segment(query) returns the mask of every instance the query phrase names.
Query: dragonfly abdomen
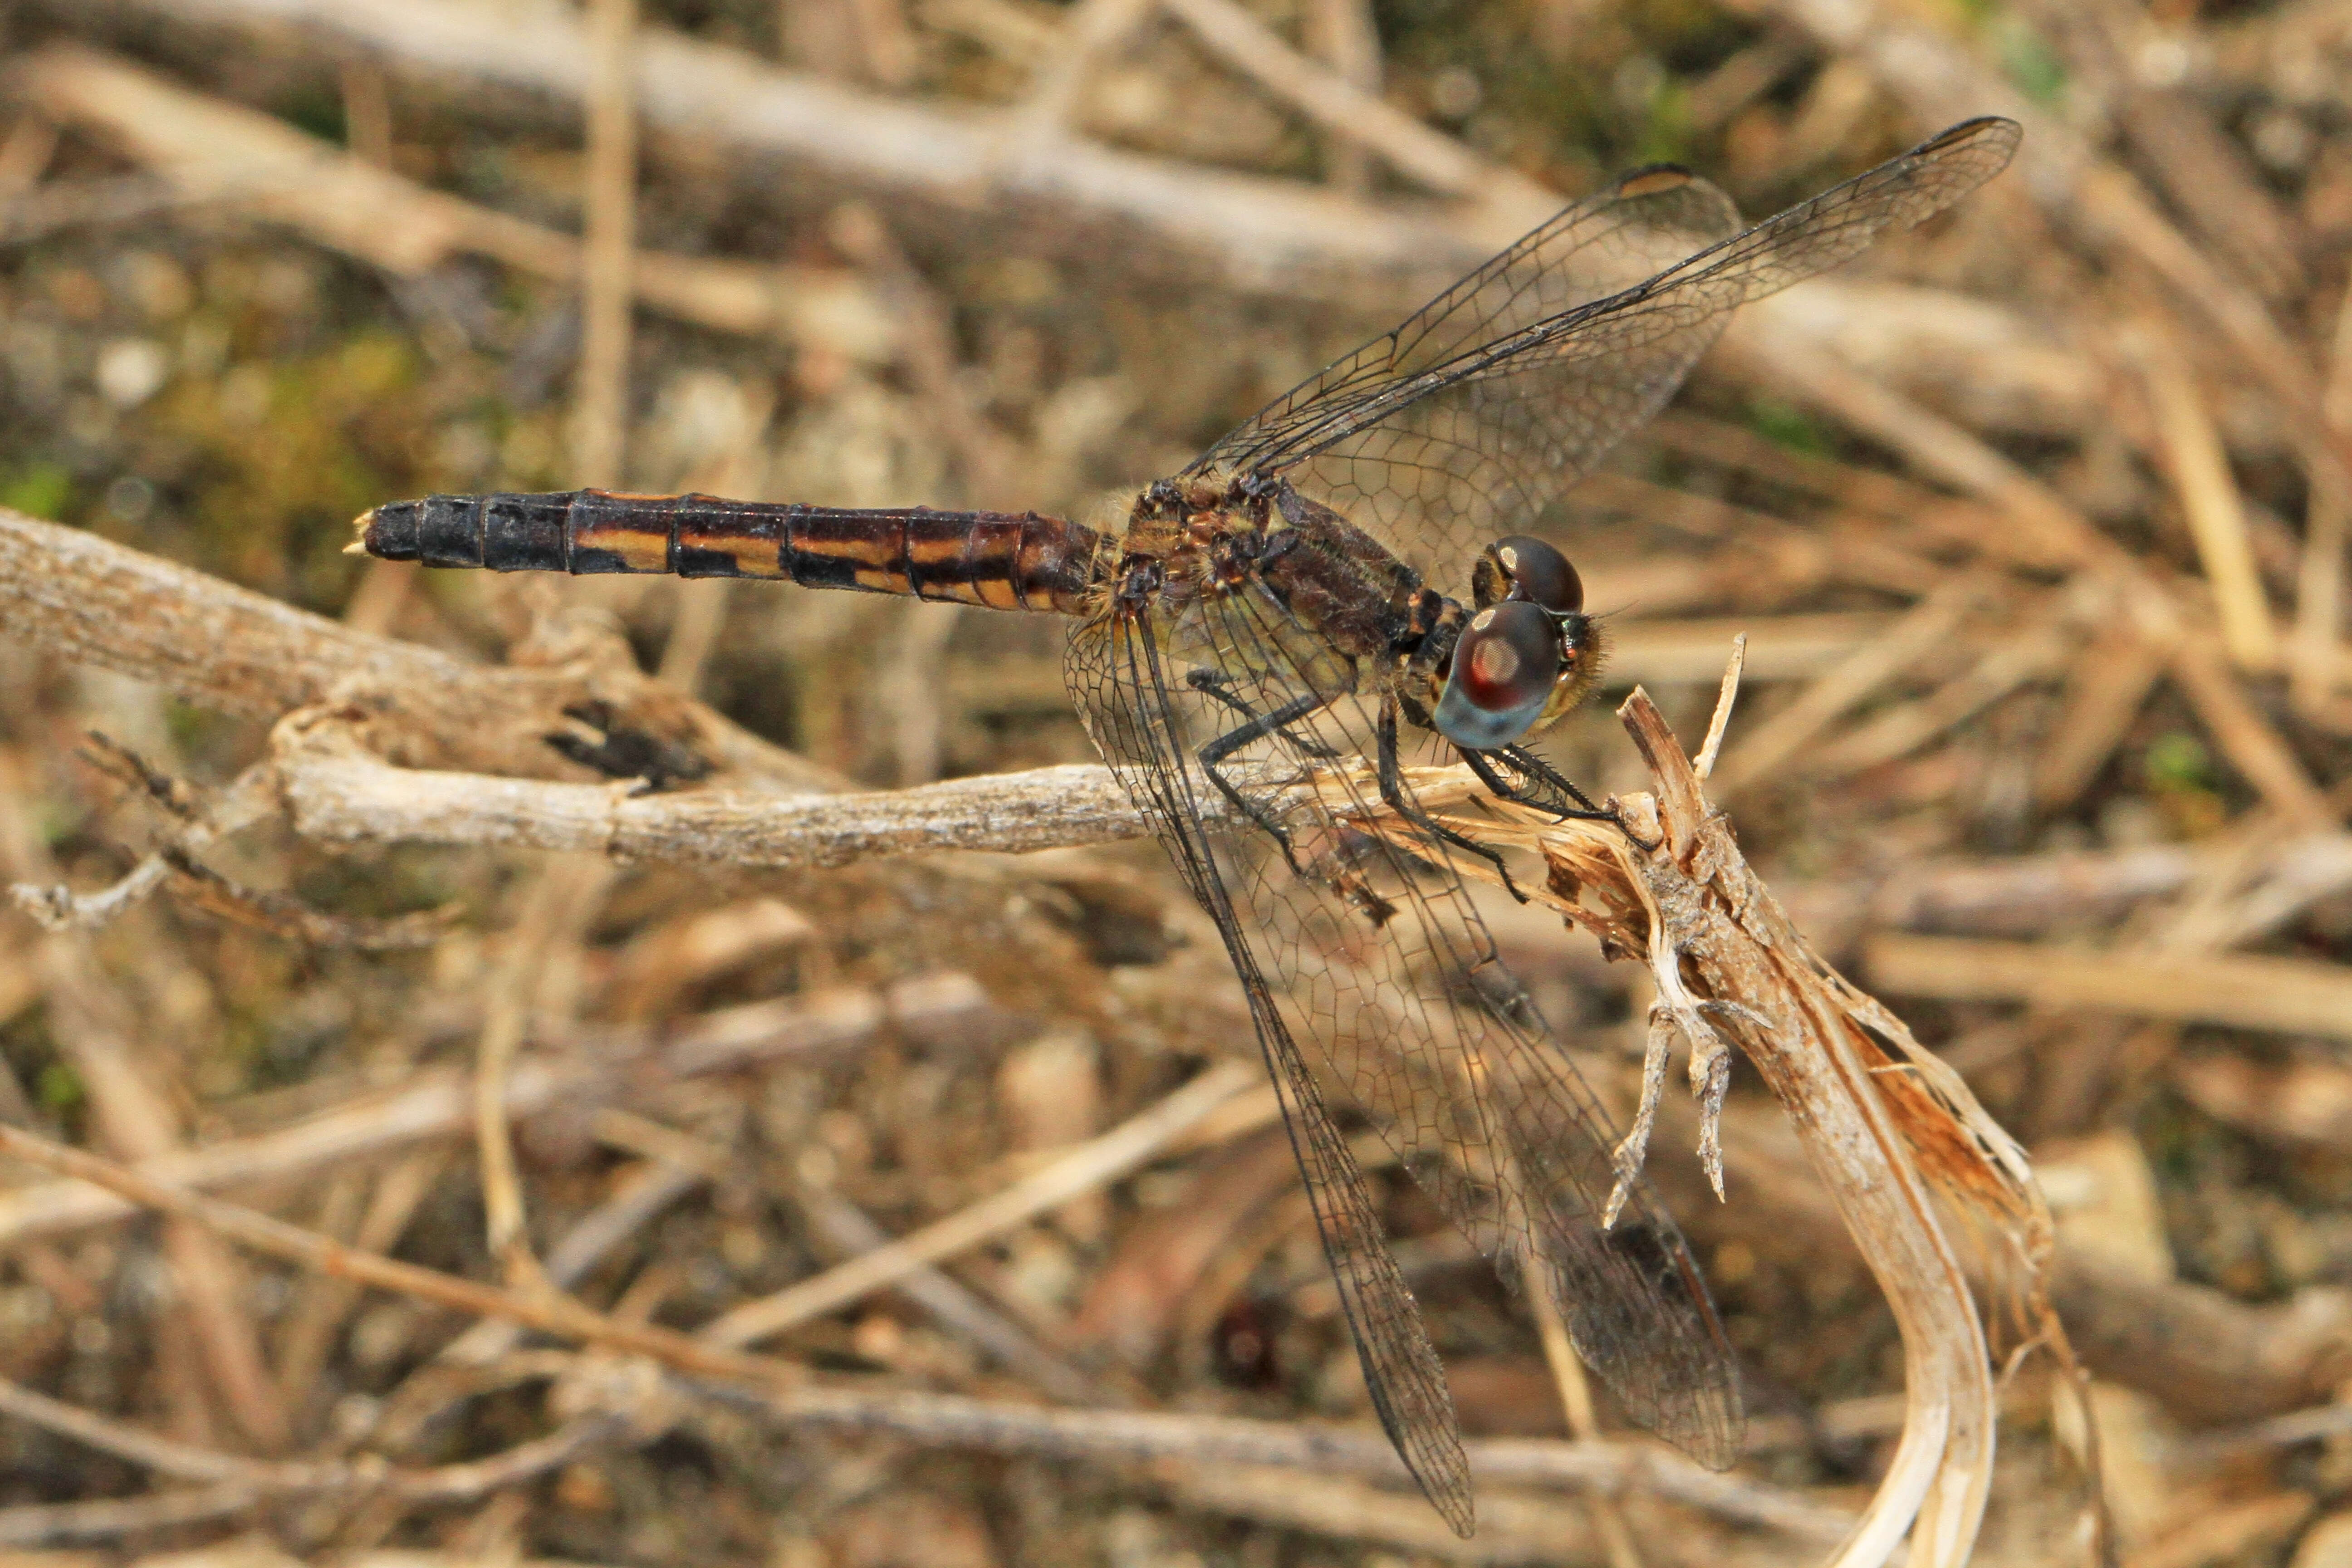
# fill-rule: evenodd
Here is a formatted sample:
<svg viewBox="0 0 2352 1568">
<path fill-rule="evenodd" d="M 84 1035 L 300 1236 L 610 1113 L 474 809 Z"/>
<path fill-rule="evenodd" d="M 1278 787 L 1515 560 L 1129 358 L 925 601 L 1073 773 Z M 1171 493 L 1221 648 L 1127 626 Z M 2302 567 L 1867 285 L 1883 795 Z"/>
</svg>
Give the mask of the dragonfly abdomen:
<svg viewBox="0 0 2352 1568">
<path fill-rule="evenodd" d="M 371 555 L 437 566 L 593 574 L 645 573 L 788 579 L 804 585 L 903 595 L 1005 609 L 1082 614 L 1103 540 L 1092 528 L 1033 513 L 947 512 L 923 509 L 862 510 L 734 500 L 699 494 L 656 496 L 583 489 L 564 492 L 437 496 L 380 506 L 359 519 L 361 546 Z"/>
</svg>

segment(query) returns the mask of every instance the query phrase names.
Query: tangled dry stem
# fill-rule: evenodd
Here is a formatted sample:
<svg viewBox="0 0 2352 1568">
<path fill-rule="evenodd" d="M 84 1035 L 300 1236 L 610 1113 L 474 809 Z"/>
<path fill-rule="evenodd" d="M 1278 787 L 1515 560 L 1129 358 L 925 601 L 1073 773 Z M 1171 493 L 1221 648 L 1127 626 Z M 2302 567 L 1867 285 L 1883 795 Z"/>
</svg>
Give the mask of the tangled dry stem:
<svg viewBox="0 0 2352 1568">
<path fill-rule="evenodd" d="M 1413 784 L 1438 818 L 1485 843 L 1540 856 L 1549 876 L 1533 897 L 1598 937 L 1606 953 L 1644 963 L 1655 984 L 1639 1111 L 1615 1158 L 1621 1184 L 1610 1217 L 1640 1172 L 1674 1042 L 1683 1042 L 1701 1113 L 1700 1159 L 1719 1196 L 1723 1180 L 1719 1126 L 1734 1045 L 1755 1065 L 1791 1121 L 1895 1314 L 1905 1346 L 1906 1417 L 1897 1452 L 1871 1505 L 1832 1562 L 1835 1568 L 1877 1568 L 1910 1533 L 1914 1564 L 1956 1565 L 1968 1561 L 1984 1513 L 1995 1448 L 1993 1355 L 1957 1245 L 1937 1218 L 1937 1200 L 1994 1253 L 1992 1274 L 2027 1342 L 2050 1346 L 2071 1374 L 2074 1362 L 2041 1282 L 2053 1239 L 2049 1213 L 2021 1147 L 1984 1110 L 1956 1072 L 1919 1046 L 1899 1018 L 1848 982 L 1815 952 L 1742 856 L 1727 819 L 1708 803 L 1699 774 L 1645 693 L 1637 689 L 1618 713 L 1650 769 L 1656 790 L 1616 801 L 1624 824 L 1553 820 L 1538 810 L 1495 805 L 1461 768 L 1425 769 Z M 1419 845 L 1421 836 L 1379 809 L 1356 823 Z M 1499 881 L 1492 868 L 1464 856 L 1460 870 Z M 1334 803 L 1373 792 L 1331 788 Z M 1726 679 L 1722 706 L 1733 700 L 1737 681 Z"/>
</svg>

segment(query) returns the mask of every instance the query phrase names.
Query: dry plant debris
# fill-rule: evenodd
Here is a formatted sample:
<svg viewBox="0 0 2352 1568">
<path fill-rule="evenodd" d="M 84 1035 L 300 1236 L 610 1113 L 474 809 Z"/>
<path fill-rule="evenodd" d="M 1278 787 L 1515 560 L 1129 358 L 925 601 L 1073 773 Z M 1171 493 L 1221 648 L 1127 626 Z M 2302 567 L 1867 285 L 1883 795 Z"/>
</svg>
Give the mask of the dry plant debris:
<svg viewBox="0 0 2352 1568">
<path fill-rule="evenodd" d="M 2352 510 L 2352 36 L 2338 5 L 1538 0 L 1403 8 L 1348 0 L 667 0 L 532 8 L 446 0 L 16 0 L 0 29 L 0 1541 L 32 1563 L 901 1564 L 1488 1562 L 1802 1563 L 1891 1544 L 1905 1481 L 1965 1476 L 1931 1503 L 1987 1564 L 2079 1559 L 2078 1423 L 2040 1357 L 1987 1385 L 2034 1321 L 2013 1265 L 2042 1222 L 1983 1107 L 2034 1153 L 2057 1239 L 2040 1284 L 2091 1377 L 2116 1542 L 2128 1563 L 2331 1563 L 2345 1552 L 2351 1267 L 2351 666 L 2343 557 Z M 1747 697 L 1698 771 L 1740 835 L 1725 838 L 1657 726 L 1643 757 L 1595 710 L 1554 758 L 1581 783 L 1657 801 L 1659 850 L 1465 812 L 1561 870 L 1547 907 L 1493 910 L 1510 958 L 1630 1124 L 1655 1094 L 1649 1163 L 1706 1261 L 1759 1415 L 1731 1476 L 1681 1466 L 1557 1384 L 1547 1329 L 1490 1287 L 1391 1168 L 1375 1177 L 1472 1434 L 1484 1529 L 1460 1544 L 1407 1492 L 1365 1416 L 1265 1094 L 1223 1065 L 1247 1028 L 1227 974 L 1072 721 L 1044 629 L 784 591 L 439 583 L 340 556 L 349 516 L 394 495 L 572 484 L 599 461 L 633 484 L 841 503 L 1086 508 L 1149 475 L 1608 172 L 1665 155 L 1767 212 L 1966 114 L 2026 121 L 2021 175 L 1856 275 L 1807 285 L 1743 316 L 1679 405 L 1551 519 L 1612 623 L 1617 682 L 1699 735 L 1731 636 L 1748 634 Z M 1809 1066 L 1889 1163 L 1872 1247 L 1766 1092 Z M 1701 1046 L 1719 1126 L 1638 1065 L 1669 1034 Z M 1917 1032 L 1820 971 L 1783 969 L 1797 931 Z M 1638 963 L 1602 964 L 1551 917 L 1568 903 Z M 699 1336 L 728 1321 L 768 1329 L 752 1350 Z"/>
</svg>

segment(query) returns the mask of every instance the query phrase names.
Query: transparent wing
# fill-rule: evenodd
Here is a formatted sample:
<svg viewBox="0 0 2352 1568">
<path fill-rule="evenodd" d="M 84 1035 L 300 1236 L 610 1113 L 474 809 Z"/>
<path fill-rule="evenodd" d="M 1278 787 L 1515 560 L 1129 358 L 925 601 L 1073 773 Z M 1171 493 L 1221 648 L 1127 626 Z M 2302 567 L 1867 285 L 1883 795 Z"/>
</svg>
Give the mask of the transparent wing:
<svg viewBox="0 0 2352 1568">
<path fill-rule="evenodd" d="M 1065 669 L 1096 744 L 1153 826 L 1192 892 L 1213 919 L 1239 973 L 1376 1413 L 1387 1435 L 1430 1500 L 1460 1535 L 1472 1533 L 1474 1509 L 1467 1463 L 1444 1370 L 1384 1237 L 1378 1205 L 1299 1049 L 1293 1014 L 1281 1006 L 1235 908 L 1202 816 L 1199 780 L 1186 767 L 1196 743 L 1189 706 L 1167 687 L 1161 649 L 1148 621 L 1114 616 L 1078 629 L 1071 643 Z"/>
<path fill-rule="evenodd" d="M 1407 320 L 1274 402 L 1211 448 L 1187 473 L 1282 474 L 1379 538 L 1444 593 L 1460 592 L 1476 552 L 1494 537 L 1520 530 L 1668 399 L 1736 306 L 1852 259 L 1883 232 L 1919 223 L 1981 184 L 2007 164 L 2022 132 L 2014 121 L 1984 118 L 1960 123 L 1907 153 L 1739 234 L 1733 204 L 1714 187 L 1677 169 L 1645 170 L 1557 216 Z"/>
<path fill-rule="evenodd" d="M 1113 621 L 1075 642 L 1068 674 L 1096 738 L 1219 923 L 1243 974 L 1285 1105 L 1377 1405 L 1407 1459 L 1452 1446 L 1452 1410 L 1410 1296 L 1394 1278 L 1361 1185 L 1307 1071 L 1307 1057 L 1374 1120 L 1412 1175 L 1514 1285 L 1548 1290 L 1583 1356 L 1637 1422 L 1717 1468 L 1732 1462 L 1742 1426 L 1736 1360 L 1681 1236 L 1648 1192 L 1637 1192 L 1613 1230 L 1600 1223 L 1613 1181 L 1611 1121 L 1497 955 L 1490 934 L 1440 848 L 1423 856 L 1354 830 L 1292 787 L 1312 757 L 1370 755 L 1379 701 L 1260 585 L 1197 598 L 1163 619 Z M 1288 838 L 1288 855 L 1266 827 L 1204 828 L 1202 802 L 1223 803 L 1193 761 L 1207 742 L 1247 721 L 1244 713 L 1297 715 L 1220 765 L 1251 811 Z M 1192 683 L 1191 670 L 1208 672 L 1213 690 Z"/>
</svg>

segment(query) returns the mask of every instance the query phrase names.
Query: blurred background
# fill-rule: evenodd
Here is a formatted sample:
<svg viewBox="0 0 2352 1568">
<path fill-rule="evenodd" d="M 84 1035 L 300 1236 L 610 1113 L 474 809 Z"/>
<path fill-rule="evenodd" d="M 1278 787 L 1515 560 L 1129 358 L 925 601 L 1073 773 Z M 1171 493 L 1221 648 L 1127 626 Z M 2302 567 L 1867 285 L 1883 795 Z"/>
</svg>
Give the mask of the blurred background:
<svg viewBox="0 0 2352 1568">
<path fill-rule="evenodd" d="M 472 664 L 548 664 L 580 626 L 838 787 L 882 788 L 1094 758 L 1063 689 L 1054 622 L 759 584 L 427 574 L 342 553 L 362 509 L 429 492 L 609 485 L 834 504 L 1028 509 L 1092 521 L 1558 207 L 1636 163 L 1685 163 L 1761 218 L 1976 112 L 2027 121 L 2018 163 L 1948 216 L 1741 315 L 1672 407 L 1549 518 L 1616 643 L 1607 690 L 1549 748 L 1596 795 L 1643 777 L 1609 710 L 1638 680 L 1695 740 L 1735 631 L 1748 633 L 1748 684 L 1716 784 L 1748 854 L 1827 955 L 1901 1013 L 2037 1155 L 2063 1237 L 2051 1289 L 2095 1377 L 2118 1531 L 2133 1564 L 2352 1563 L 2352 649 L 2343 629 L 2352 458 L 2352 5 L 2313 0 L 13 0 L 0 5 L 0 503 Z M 462 847 L 321 847 L 265 804 L 196 843 L 124 753 L 212 803 L 266 752 L 268 721 L 71 662 L 0 625 L 0 859 L 10 881 L 100 894 L 163 847 L 186 860 L 78 920 L 0 910 L 0 1118 L 130 1158 L 216 1147 L 253 1160 L 229 1195 L 373 1250 L 488 1279 L 502 1268 L 484 1232 L 520 1191 L 527 1244 L 595 1307 L 688 1330 L 971 1205 L 1156 1104 L 1210 1060 L 1255 1057 L 1225 959 L 1150 845 L 767 873 Z M 1482 1490 L 1487 1531 L 1457 1543 L 1417 1499 L 1341 1478 L 1035 1454 L 764 1420 L 709 1402 L 584 1432 L 559 1397 L 576 1359 L 405 1296 L 366 1292 L 111 1215 L 45 1221 L 30 1170 L 0 1200 L 0 1378 L 207 1456 L 511 1467 L 417 1494 L 173 1471 L 0 1400 L 0 1547 L 61 1564 L 156 1558 L 839 1565 L 1815 1562 L 1821 1541 L 1655 1495 Z M 1370 1418 L 1284 1140 L 1253 1099 L 1065 1204 L 763 1341 L 767 1351 L 881 1388 L 1275 1420 Z M 1705 1261 L 1744 1367 L 1754 1426 L 1742 1480 L 1822 1509 L 1858 1509 L 1901 1424 L 1896 1330 L 1758 1084 L 1741 1069 L 1717 1206 L 1671 1111 L 1651 1165 Z M 1474 1437 L 1563 1436 L 1559 1399 L 1527 1313 L 1391 1167 L 1388 1217 Z M 488 1190 L 452 1084 L 500 1028 L 546 1072 L 851 997 L 880 1011 L 850 1047 L 790 1047 L 545 1098 L 516 1111 L 519 1178 Z M 1638 1081 L 1642 982 L 1550 921 L 1508 911 L 1498 934 L 1557 1029 L 1608 1093 Z M 2076 1549 L 2079 1436 L 2050 1422 L 2039 1363 L 2019 1376 L 1982 1562 L 2041 1563 Z M 548 749 L 541 777 L 594 778 Z"/>
</svg>

